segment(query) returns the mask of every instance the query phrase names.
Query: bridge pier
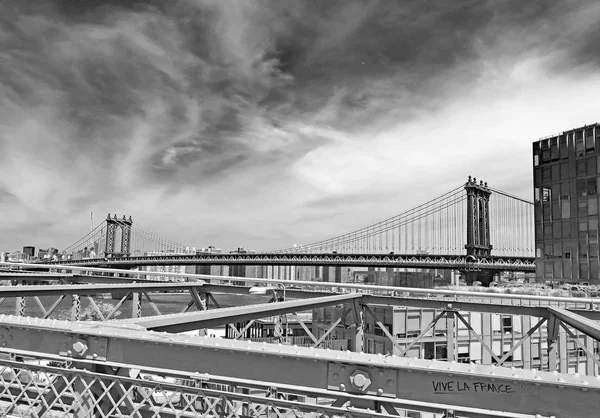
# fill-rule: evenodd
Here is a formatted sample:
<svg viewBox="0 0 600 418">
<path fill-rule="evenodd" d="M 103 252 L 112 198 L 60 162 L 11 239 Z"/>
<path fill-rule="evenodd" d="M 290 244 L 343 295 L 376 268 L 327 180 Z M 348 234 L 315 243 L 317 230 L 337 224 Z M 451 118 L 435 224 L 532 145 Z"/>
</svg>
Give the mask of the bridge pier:
<svg viewBox="0 0 600 418">
<path fill-rule="evenodd" d="M 466 278 L 466 282 L 468 286 L 472 286 L 475 281 L 479 281 L 484 287 L 489 287 L 494 280 L 495 275 L 499 273 L 496 271 L 483 270 L 481 271 L 467 271 L 463 272 Z"/>
</svg>

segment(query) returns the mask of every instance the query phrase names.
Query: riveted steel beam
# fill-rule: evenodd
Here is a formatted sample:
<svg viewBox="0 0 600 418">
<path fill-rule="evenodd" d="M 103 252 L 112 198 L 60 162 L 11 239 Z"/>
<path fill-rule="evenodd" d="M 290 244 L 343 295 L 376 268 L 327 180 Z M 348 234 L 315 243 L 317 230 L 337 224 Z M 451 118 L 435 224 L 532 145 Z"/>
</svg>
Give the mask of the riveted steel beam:
<svg viewBox="0 0 600 418">
<path fill-rule="evenodd" d="M 562 308 L 548 307 L 547 310 L 558 319 L 600 342 L 600 323 L 589 319 L 568 310 Z"/>
<path fill-rule="evenodd" d="M 73 359 L 104 360 L 127 364 L 134 368 L 153 367 L 177 370 L 191 373 L 198 372 L 267 382 L 303 386 L 337 392 L 381 397 L 382 401 L 394 398 L 433 403 L 503 411 L 513 413 L 571 418 L 588 418 L 596 415 L 600 407 L 600 380 L 583 376 L 454 363 L 287 346 L 158 333 L 110 326 L 106 323 L 76 323 L 27 318 L 0 316 L 0 345 L 8 350 L 21 350 L 69 357 Z"/>
<path fill-rule="evenodd" d="M 255 319 L 313 309 L 340 304 L 361 298 L 361 294 L 345 294 L 324 297 L 263 304 L 249 305 L 237 307 L 180 314 L 175 314 L 141 318 L 126 319 L 121 322 L 134 323 L 140 325 L 149 330 L 172 332 L 181 332 L 222 325 L 234 322 L 243 322 Z"/>
<path fill-rule="evenodd" d="M 198 288 L 203 286 L 203 282 L 185 283 L 166 283 L 138 283 L 116 284 L 83 284 L 73 285 L 69 284 L 55 285 L 14 286 L 4 286 L 0 287 L 0 297 L 19 297 L 61 295 L 70 295 L 77 294 L 81 296 L 90 296 L 110 292 L 120 293 L 161 291 L 176 290 L 188 290 L 194 288 Z"/>
</svg>

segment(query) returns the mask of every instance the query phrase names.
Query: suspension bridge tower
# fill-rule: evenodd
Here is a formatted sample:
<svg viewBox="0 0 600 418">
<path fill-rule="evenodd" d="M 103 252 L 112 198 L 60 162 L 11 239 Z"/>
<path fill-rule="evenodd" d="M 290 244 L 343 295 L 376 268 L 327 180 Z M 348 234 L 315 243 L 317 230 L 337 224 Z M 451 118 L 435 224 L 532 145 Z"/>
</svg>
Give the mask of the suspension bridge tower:
<svg viewBox="0 0 600 418">
<path fill-rule="evenodd" d="M 472 257 L 477 258 L 485 257 L 491 255 L 492 246 L 490 242 L 490 218 L 489 201 L 492 192 L 482 180 L 478 184 L 476 179 L 469 176 L 468 180 L 464 187 L 467 195 L 467 243 L 465 246 L 468 258 Z M 480 281 L 483 285 L 488 286 L 493 280 L 494 273 L 487 271 L 466 271 L 467 284 L 471 285 L 475 280 Z"/>
<path fill-rule="evenodd" d="M 106 220 L 106 234 L 105 257 L 121 257 L 130 255 L 131 232 L 133 221 L 130 215 L 128 219 L 127 219 L 124 214 L 122 219 L 117 219 L 116 213 L 112 219 L 109 213 Z M 117 239 L 120 234 L 120 243 Z"/>
</svg>

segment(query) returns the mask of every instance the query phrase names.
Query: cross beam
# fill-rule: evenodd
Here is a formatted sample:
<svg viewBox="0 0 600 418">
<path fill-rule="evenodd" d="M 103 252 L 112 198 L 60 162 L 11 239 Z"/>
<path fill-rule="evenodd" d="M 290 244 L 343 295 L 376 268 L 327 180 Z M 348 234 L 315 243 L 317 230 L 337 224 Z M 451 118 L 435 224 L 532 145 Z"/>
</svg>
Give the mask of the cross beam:
<svg viewBox="0 0 600 418">
<path fill-rule="evenodd" d="M 591 337 L 600 342 L 600 323 L 589 319 L 568 310 L 562 308 L 548 307 L 548 311 L 557 318 L 563 322 Z"/>
<path fill-rule="evenodd" d="M 243 322 L 255 319 L 307 310 L 315 309 L 327 306 L 342 304 L 361 298 L 362 294 L 344 294 L 338 295 L 273 303 L 259 304 L 213 310 L 208 310 L 197 312 L 128 319 L 121 321 L 139 325 L 149 330 L 176 333 L 221 325 L 236 322 Z"/>
</svg>

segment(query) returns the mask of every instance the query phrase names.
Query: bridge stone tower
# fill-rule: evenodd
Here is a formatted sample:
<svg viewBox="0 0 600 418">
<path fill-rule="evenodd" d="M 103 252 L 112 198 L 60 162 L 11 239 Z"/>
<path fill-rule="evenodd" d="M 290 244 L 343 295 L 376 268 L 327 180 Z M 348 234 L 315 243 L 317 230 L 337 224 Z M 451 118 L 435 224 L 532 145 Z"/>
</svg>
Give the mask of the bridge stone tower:
<svg viewBox="0 0 600 418">
<path fill-rule="evenodd" d="M 465 246 L 468 255 L 479 257 L 489 256 L 493 247 L 490 243 L 489 203 L 491 191 L 481 180 L 479 185 L 474 177 L 472 180 L 470 175 L 464 187 L 467 194 L 467 243 Z"/>
<path fill-rule="evenodd" d="M 485 183 L 481 181 L 477 183 L 476 179 L 469 176 L 468 180 L 464 187 L 467 194 L 467 243 L 465 247 L 468 255 L 476 258 L 485 257 L 491 255 L 492 246 L 490 242 L 490 222 L 489 199 L 492 193 Z M 472 285 L 474 281 L 479 281 L 485 286 L 489 286 L 494 279 L 495 272 L 483 270 L 469 270 L 464 272 L 466 277 L 466 281 L 468 285 Z"/>
<path fill-rule="evenodd" d="M 107 227 L 106 234 L 105 257 L 113 257 L 126 256 L 130 255 L 131 228 L 133 223 L 131 216 L 127 219 L 124 214 L 122 219 L 117 219 L 116 213 L 112 219 L 109 213 L 106 220 Z M 120 251 L 116 251 L 116 236 L 119 229 L 121 230 L 121 234 Z"/>
</svg>

